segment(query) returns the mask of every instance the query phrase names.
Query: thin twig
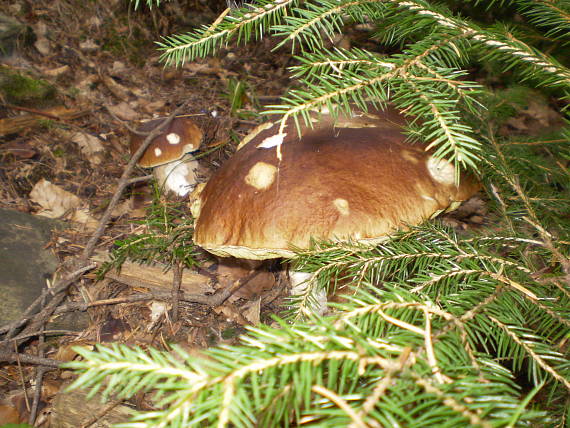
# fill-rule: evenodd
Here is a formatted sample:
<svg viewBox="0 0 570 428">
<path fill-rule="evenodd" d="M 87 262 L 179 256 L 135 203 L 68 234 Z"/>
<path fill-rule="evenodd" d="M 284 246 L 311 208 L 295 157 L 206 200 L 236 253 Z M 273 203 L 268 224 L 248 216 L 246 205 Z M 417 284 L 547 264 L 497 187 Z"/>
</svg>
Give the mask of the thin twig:
<svg viewBox="0 0 570 428">
<path fill-rule="evenodd" d="M 171 318 L 173 322 L 177 322 L 178 320 L 179 307 L 180 293 L 180 289 L 182 281 L 183 269 L 183 265 L 181 261 L 178 261 L 174 267 L 174 271 L 172 289 L 172 314 Z"/>
<path fill-rule="evenodd" d="M 0 352 L 0 362 L 8 362 L 12 363 L 17 362 L 25 364 L 41 365 L 42 366 L 55 369 L 58 369 L 63 362 L 65 361 L 61 361 L 47 358 L 42 358 L 35 356 L 13 352 Z"/>
<path fill-rule="evenodd" d="M 47 335 L 66 335 L 79 336 L 81 333 L 69 330 L 43 330 L 41 331 L 37 331 L 28 333 L 24 335 L 19 335 L 11 339 L 5 339 L 0 341 L 0 345 L 9 341 L 16 341 L 39 336 L 40 334 Z M 59 313 L 56 309 L 55 313 Z"/>
<path fill-rule="evenodd" d="M 42 327 L 52 315 L 55 310 L 67 296 L 66 292 L 61 291 L 52 298 L 42 309 L 29 323 L 23 330 L 21 334 L 28 334 L 33 331 L 36 331 Z M 16 344 L 21 341 L 15 341 Z"/>
<path fill-rule="evenodd" d="M 17 106 L 10 104 L 4 104 L 4 107 L 14 110 L 23 111 L 41 116 L 47 117 L 47 118 L 55 120 L 59 120 L 61 119 L 57 116 L 47 112 L 31 108 L 19 106 Z"/>
<path fill-rule="evenodd" d="M 32 404 L 28 421 L 29 425 L 34 425 L 36 418 L 42 391 L 43 378 L 45 371 L 42 367 L 36 367 L 36 375 L 34 387 L 34 392 Z M 41 325 L 41 330 L 39 335 L 38 350 L 38 358 L 45 358 L 45 336 L 42 331 L 45 330 L 45 324 L 43 321 Z"/>
<path fill-rule="evenodd" d="M 148 174 L 148 175 L 137 177 L 132 178 L 127 181 L 127 186 L 141 182 L 147 181 L 153 178 L 153 176 L 152 174 Z"/>
<path fill-rule="evenodd" d="M 91 308 L 101 306 L 123 304 L 133 303 L 150 300 L 162 300 L 166 301 L 172 298 L 172 291 L 153 291 L 153 292 L 109 299 L 100 300 L 88 303 L 84 303 L 72 302 L 59 306 L 53 314 L 59 314 L 76 311 L 85 311 Z M 184 302 L 201 304 L 212 307 L 216 307 L 224 303 L 237 289 L 246 283 L 240 281 L 237 287 L 229 288 L 215 294 L 211 295 L 194 294 L 182 292 L 179 293 L 179 300 Z"/>
<path fill-rule="evenodd" d="M 125 400 L 116 400 L 106 403 L 104 407 L 91 418 L 82 424 L 79 428 L 87 428 L 97 423 L 112 410 L 118 405 L 122 403 Z"/>
<path fill-rule="evenodd" d="M 368 426 L 362 419 L 348 404 L 344 399 L 334 392 L 322 386 L 318 385 L 313 385 L 311 389 L 314 392 L 328 399 L 337 406 L 344 411 L 346 415 L 350 417 L 354 426 L 360 428 L 367 428 Z"/>
<path fill-rule="evenodd" d="M 36 368 L 36 376 L 34 388 L 34 393 L 32 405 L 29 417 L 28 423 L 33 426 L 36 420 L 40 402 L 41 400 L 41 395 L 44 375 L 48 370 L 44 367 L 40 366 Z M 43 358 L 43 353 L 38 358 Z"/>
<path fill-rule="evenodd" d="M 14 354 L 16 354 L 15 362 L 17 363 L 18 371 L 19 376 L 22 387 L 24 398 L 25 405 L 27 410 L 30 411 L 29 399 L 26 386 L 25 379 L 23 372 L 23 370 L 21 364 L 21 357 L 18 353 L 17 350 L 17 346 L 14 342 Z"/>
</svg>

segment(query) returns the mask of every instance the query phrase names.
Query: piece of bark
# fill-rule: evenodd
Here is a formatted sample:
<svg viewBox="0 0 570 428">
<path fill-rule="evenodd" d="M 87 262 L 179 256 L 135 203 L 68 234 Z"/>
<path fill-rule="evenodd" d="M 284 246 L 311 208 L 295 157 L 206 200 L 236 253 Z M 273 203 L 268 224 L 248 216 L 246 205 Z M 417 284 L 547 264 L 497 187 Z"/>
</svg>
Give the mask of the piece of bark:
<svg viewBox="0 0 570 428">
<path fill-rule="evenodd" d="M 173 282 L 174 274 L 172 269 L 165 272 L 165 266 L 158 263 L 148 265 L 127 261 L 123 263 L 119 273 L 112 269 L 107 275 L 108 278 L 118 281 L 133 287 L 140 287 L 152 289 L 166 290 L 171 289 Z M 184 269 L 182 275 L 181 290 L 193 294 L 203 294 L 212 293 L 215 291 L 211 283 L 211 277 L 188 269 Z M 100 265 L 104 262 L 109 260 L 108 254 L 100 252 L 91 258 L 95 262 Z"/>
<path fill-rule="evenodd" d="M 86 400 L 87 392 L 83 390 L 76 390 L 69 392 L 64 392 L 64 387 L 58 394 L 54 402 L 50 423 L 50 427 L 55 428 L 75 428 L 83 426 L 87 423 L 93 422 L 90 428 L 109 428 L 115 424 L 128 421 L 133 414 L 132 409 L 122 404 L 106 403 L 102 403 L 100 394 L 96 394 L 92 399 Z"/>
<path fill-rule="evenodd" d="M 77 118 L 87 114 L 87 110 L 68 109 L 62 106 L 61 106 L 39 111 L 36 113 L 30 113 L 17 116 L 0 119 L 0 136 L 17 133 L 23 130 L 32 128 L 38 126 L 47 119 L 58 120 L 68 120 Z"/>
</svg>

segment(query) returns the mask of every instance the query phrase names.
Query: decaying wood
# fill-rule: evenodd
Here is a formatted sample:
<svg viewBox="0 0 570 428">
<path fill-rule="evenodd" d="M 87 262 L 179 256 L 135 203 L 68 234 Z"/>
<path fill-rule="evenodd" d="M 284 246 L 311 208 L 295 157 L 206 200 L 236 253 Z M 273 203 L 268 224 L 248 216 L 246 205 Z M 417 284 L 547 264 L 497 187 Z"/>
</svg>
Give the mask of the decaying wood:
<svg viewBox="0 0 570 428">
<path fill-rule="evenodd" d="M 164 265 L 157 263 L 149 265 L 140 264 L 129 261 L 125 261 L 122 266 L 120 271 L 114 270 L 110 271 L 107 275 L 108 278 L 125 284 L 134 287 L 139 287 L 158 290 L 171 290 L 174 279 L 174 273 L 173 269 L 166 271 Z M 206 275 L 187 269 L 183 269 L 180 288 L 183 291 L 194 294 L 203 294 L 212 293 L 215 291 L 211 283 L 213 279 Z M 99 252 L 90 259 L 99 265 L 109 260 L 108 253 Z"/>
<path fill-rule="evenodd" d="M 68 120 L 77 118 L 87 114 L 88 110 L 68 109 L 62 106 L 58 106 L 56 107 L 18 116 L 0 119 L 0 136 L 17 133 L 26 129 L 32 128 L 40 125 L 42 121 L 47 119 L 58 120 Z"/>
<path fill-rule="evenodd" d="M 89 400 L 87 400 L 87 392 L 82 390 L 75 390 L 67 393 L 63 387 L 56 397 L 54 404 L 50 422 L 50 427 L 57 428 L 73 428 L 84 427 L 97 428 L 110 427 L 118 423 L 127 421 L 133 414 L 132 409 L 118 401 L 114 401 L 106 404 L 101 404 L 101 393 L 97 394 Z"/>
</svg>

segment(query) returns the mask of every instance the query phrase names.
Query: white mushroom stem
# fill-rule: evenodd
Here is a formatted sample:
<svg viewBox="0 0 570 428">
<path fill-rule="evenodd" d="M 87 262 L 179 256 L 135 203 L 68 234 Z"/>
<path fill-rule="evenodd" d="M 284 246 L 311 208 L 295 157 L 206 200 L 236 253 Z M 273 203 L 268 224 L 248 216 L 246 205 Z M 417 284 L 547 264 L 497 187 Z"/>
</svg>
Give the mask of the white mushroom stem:
<svg viewBox="0 0 570 428">
<path fill-rule="evenodd" d="M 289 274 L 291 286 L 291 296 L 304 296 L 313 291 L 308 288 L 311 286 L 315 287 L 315 284 L 310 284 L 313 278 L 313 274 L 304 272 L 294 271 L 290 271 Z M 321 288 L 314 291 L 314 295 L 316 302 L 315 308 L 311 308 L 316 313 L 323 316 L 327 310 L 327 291 Z"/>
<path fill-rule="evenodd" d="M 192 156 L 186 156 L 179 160 L 161 165 L 154 168 L 153 173 L 155 176 L 160 187 L 166 192 L 172 192 L 180 196 L 185 196 L 194 189 L 197 180 L 196 171 L 198 168 L 198 162 Z"/>
</svg>

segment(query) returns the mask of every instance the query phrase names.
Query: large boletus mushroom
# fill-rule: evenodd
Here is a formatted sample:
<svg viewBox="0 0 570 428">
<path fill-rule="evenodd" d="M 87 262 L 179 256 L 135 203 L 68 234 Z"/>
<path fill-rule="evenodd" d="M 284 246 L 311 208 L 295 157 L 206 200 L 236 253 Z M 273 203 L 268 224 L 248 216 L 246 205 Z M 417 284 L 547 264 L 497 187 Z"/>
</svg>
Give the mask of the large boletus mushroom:
<svg viewBox="0 0 570 428">
<path fill-rule="evenodd" d="M 434 159 L 423 145 L 407 143 L 403 131 L 404 119 L 396 111 L 390 109 L 340 118 L 334 123 L 330 116 L 323 115 L 312 129 L 304 129 L 300 139 L 293 123 L 288 124 L 281 147 L 281 160 L 276 154 L 276 147 L 264 149 L 280 138 L 277 125 L 264 129 L 251 138 L 213 176 L 197 195 L 192 209 L 195 219 L 194 242 L 215 255 L 252 259 L 266 259 L 293 255 L 292 248 L 306 248 L 312 239 L 351 240 L 355 242 L 376 244 L 394 231 L 418 224 L 456 206 L 476 192 L 479 186 L 473 178 L 464 175 L 459 186 L 455 185 L 455 172 L 452 164 Z"/>
</svg>

